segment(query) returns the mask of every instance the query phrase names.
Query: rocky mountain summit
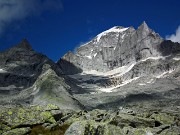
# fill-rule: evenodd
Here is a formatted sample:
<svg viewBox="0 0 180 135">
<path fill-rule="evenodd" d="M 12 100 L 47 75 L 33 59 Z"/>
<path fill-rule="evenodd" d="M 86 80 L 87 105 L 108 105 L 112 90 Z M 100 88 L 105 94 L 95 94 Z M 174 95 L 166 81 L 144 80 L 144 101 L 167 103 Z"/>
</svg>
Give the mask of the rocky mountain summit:
<svg viewBox="0 0 180 135">
<path fill-rule="evenodd" d="M 152 30 L 148 26 L 144 21 L 138 28 L 116 26 L 99 34 L 93 39 L 87 43 L 79 47 L 75 53 L 68 51 L 56 64 L 45 55 L 35 52 L 26 39 L 22 40 L 19 44 L 7 50 L 0 53 L 0 134 L 7 135 L 22 135 L 26 134 L 33 135 L 39 134 L 50 135 L 114 135 L 154 135 L 158 134 L 163 135 L 180 135 L 180 44 L 165 40 Z"/>
<path fill-rule="evenodd" d="M 169 43 L 168 42 L 163 40 L 159 35 L 149 28 L 145 22 L 144 22 L 138 27 L 137 31 L 132 27 L 125 28 L 116 26 L 98 35 L 92 40 L 84 45 L 80 46 L 77 50 L 76 54 L 69 52 L 58 62 L 61 67 L 66 67 L 66 69 L 64 72 L 69 72 L 67 66 L 63 65 L 62 61 L 66 61 L 85 71 L 94 70 L 102 72 L 106 72 L 126 65 L 130 63 L 139 61 L 149 57 L 166 56 L 171 55 L 169 54 L 176 53 L 173 51 L 179 51 L 180 48 L 179 48 L 177 44 Z M 75 73 L 77 72 L 75 69 Z"/>
<path fill-rule="evenodd" d="M 66 84 L 63 77 L 63 73 L 56 64 L 44 55 L 36 52 L 33 50 L 27 40 L 24 40 L 14 47 L 6 51 L 0 53 L 0 105 L 18 105 L 35 104 L 39 104 L 44 105 L 50 103 L 56 104 L 62 108 L 79 108 L 79 102 L 74 99 L 68 91 L 71 89 L 69 85 Z"/>
</svg>

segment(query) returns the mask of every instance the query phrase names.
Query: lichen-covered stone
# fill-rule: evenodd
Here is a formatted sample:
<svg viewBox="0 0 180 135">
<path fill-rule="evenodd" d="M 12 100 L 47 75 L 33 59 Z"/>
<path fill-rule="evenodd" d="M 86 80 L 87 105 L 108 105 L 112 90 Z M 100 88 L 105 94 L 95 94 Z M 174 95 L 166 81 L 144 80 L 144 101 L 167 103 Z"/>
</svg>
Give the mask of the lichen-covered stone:
<svg viewBox="0 0 180 135">
<path fill-rule="evenodd" d="M 172 124 L 174 122 L 175 118 L 174 116 L 169 115 L 165 113 L 154 113 L 149 117 L 156 120 L 157 121 L 158 121 L 163 124 Z"/>
<path fill-rule="evenodd" d="M 167 129 L 166 129 L 159 134 L 161 135 L 179 135 L 180 133 L 180 127 L 171 127 Z"/>
<path fill-rule="evenodd" d="M 45 112 L 40 113 L 40 116 L 45 120 L 48 122 L 52 123 L 56 123 L 55 119 L 54 118 L 50 112 L 47 111 Z"/>
<path fill-rule="evenodd" d="M 83 122 L 78 121 L 74 123 L 68 128 L 68 129 L 65 133 L 65 135 L 84 135 L 85 129 L 85 123 Z"/>
<path fill-rule="evenodd" d="M 47 104 L 49 105 L 46 105 L 44 109 L 48 111 L 53 110 L 58 110 L 60 108 L 58 106 L 51 104 Z"/>
<path fill-rule="evenodd" d="M 119 127 L 112 125 L 108 124 L 108 125 L 104 127 L 104 135 L 122 135 L 124 133 L 122 129 Z"/>
<path fill-rule="evenodd" d="M 26 127 L 41 124 L 47 122 L 52 124 L 56 124 L 56 121 L 50 111 L 49 111 L 47 111 L 47 107 L 50 110 L 50 106 L 53 109 L 58 109 L 54 106 L 47 105 L 49 106 L 45 107 L 41 106 L 37 106 L 19 107 L 7 109 L 5 109 L 1 111 L 1 115 L 0 119 L 2 122 L 0 124 L 1 125 L 0 130 L 3 130 L 1 131 L 5 132 L 18 127 Z"/>
<path fill-rule="evenodd" d="M 176 123 L 178 115 L 172 117 L 175 119 L 171 119 L 171 124 L 165 124 L 160 121 L 166 116 L 172 116 L 169 114 L 159 112 L 153 113 L 155 111 L 148 111 L 138 112 L 131 114 L 127 112 L 115 111 L 109 111 L 96 109 L 91 111 L 81 110 L 83 111 L 58 110 L 56 106 L 52 105 L 46 106 L 35 106 L 19 107 L 15 108 L 7 109 L 3 111 L 1 109 L 0 118 L 0 134 L 10 135 L 16 132 L 18 133 L 20 128 L 21 131 L 26 127 L 31 127 L 30 131 L 27 131 L 29 135 L 39 135 L 37 134 L 48 135 L 52 134 L 55 135 L 98 135 L 146 135 L 146 134 L 150 135 L 154 134 L 167 135 L 179 135 L 180 129 Z M 155 117 L 155 115 L 162 114 L 161 119 L 156 119 L 160 117 Z"/>
<path fill-rule="evenodd" d="M 111 124 L 122 127 L 122 128 L 128 126 L 135 127 L 133 128 L 142 127 L 154 127 L 155 125 L 155 121 L 152 119 L 144 118 L 130 115 L 126 114 L 120 114 L 118 115 L 111 120 L 110 123 Z"/>
</svg>

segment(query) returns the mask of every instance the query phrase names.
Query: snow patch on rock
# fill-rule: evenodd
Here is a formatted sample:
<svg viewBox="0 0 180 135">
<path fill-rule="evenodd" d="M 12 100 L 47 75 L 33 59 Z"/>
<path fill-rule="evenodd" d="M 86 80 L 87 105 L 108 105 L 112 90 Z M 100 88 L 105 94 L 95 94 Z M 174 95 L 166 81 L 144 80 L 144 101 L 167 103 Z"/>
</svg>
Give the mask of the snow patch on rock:
<svg viewBox="0 0 180 135">
<path fill-rule="evenodd" d="M 3 69 L 0 69 L 0 73 L 5 73 L 8 72 Z"/>
<path fill-rule="evenodd" d="M 107 34 L 112 32 L 117 33 L 121 33 L 127 30 L 129 28 L 120 28 L 116 26 L 112 28 L 103 32 L 98 35 L 97 34 L 96 40 L 97 38 L 97 42 L 99 42 L 102 36 L 108 35 Z"/>
<path fill-rule="evenodd" d="M 147 85 L 144 83 L 139 83 L 140 87 L 141 86 Z"/>
<path fill-rule="evenodd" d="M 155 81 L 156 80 L 152 79 L 146 83 L 151 84 L 155 82 Z"/>
<path fill-rule="evenodd" d="M 113 92 L 114 89 L 121 87 L 128 84 L 133 81 L 138 79 L 141 77 L 135 77 L 135 78 L 127 80 L 118 85 L 111 87 L 105 88 L 101 88 L 99 89 L 100 91 L 110 93 L 108 92 Z"/>
<path fill-rule="evenodd" d="M 136 65 L 135 61 L 134 63 L 128 64 L 128 65 L 117 68 L 114 69 L 107 72 L 101 72 L 94 70 L 84 71 L 83 74 L 89 74 L 97 76 L 106 76 L 110 77 L 121 76 L 126 73 L 130 71 L 134 66 L 135 65 Z"/>
<path fill-rule="evenodd" d="M 177 57 L 173 58 L 173 60 L 178 61 L 180 60 L 180 57 Z"/>
<path fill-rule="evenodd" d="M 96 54 L 95 52 L 94 57 L 96 57 L 97 53 Z"/>
<path fill-rule="evenodd" d="M 90 56 L 83 56 L 89 58 L 87 59 L 92 59 L 92 56 L 88 55 Z"/>
<path fill-rule="evenodd" d="M 140 62 L 143 62 L 149 60 L 154 60 L 163 59 L 163 60 L 167 58 L 168 57 L 170 56 L 164 56 L 166 57 L 160 56 L 156 56 L 158 57 L 150 57 L 140 60 Z"/>
<path fill-rule="evenodd" d="M 165 78 L 167 75 L 168 74 L 172 73 L 174 70 L 168 70 L 170 71 L 166 71 L 161 74 L 155 77 L 158 78 Z"/>
</svg>

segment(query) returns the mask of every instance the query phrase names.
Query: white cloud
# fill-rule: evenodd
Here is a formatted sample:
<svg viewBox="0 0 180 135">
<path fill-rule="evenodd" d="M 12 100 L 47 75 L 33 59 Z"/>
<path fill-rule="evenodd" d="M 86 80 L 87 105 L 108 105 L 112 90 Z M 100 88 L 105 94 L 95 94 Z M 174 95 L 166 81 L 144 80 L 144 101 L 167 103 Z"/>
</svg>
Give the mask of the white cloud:
<svg viewBox="0 0 180 135">
<path fill-rule="evenodd" d="M 25 18 L 29 16 L 37 15 L 41 15 L 44 11 L 51 10 L 58 10 L 63 8 L 62 5 L 61 0 L 0 0 L 0 33 L 2 33 L 8 25 L 14 21 L 20 20 Z"/>
<path fill-rule="evenodd" d="M 169 40 L 173 41 L 174 42 L 179 42 L 180 44 L 180 25 L 176 31 L 176 34 L 174 34 L 166 36 L 166 39 Z"/>
</svg>

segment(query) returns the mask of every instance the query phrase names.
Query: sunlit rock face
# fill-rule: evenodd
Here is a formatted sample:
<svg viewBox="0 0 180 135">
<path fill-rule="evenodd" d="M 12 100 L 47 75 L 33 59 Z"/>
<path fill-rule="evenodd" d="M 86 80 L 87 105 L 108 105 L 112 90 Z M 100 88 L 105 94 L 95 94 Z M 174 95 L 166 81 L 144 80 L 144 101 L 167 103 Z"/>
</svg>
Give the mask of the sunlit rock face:
<svg viewBox="0 0 180 135">
<path fill-rule="evenodd" d="M 161 54 L 159 47 L 163 40 L 159 35 L 149 28 L 145 22 L 143 22 L 138 28 L 136 31 L 133 27 L 128 27 L 126 28 L 117 26 L 110 29 L 101 33 L 94 38 L 94 39 L 78 48 L 76 53 L 75 54 L 69 53 L 65 54 L 62 60 L 65 60 L 73 64 L 84 71 L 87 70 L 95 70 L 103 72 L 105 72 L 113 69 L 119 67 L 126 65 L 129 63 L 138 61 L 145 58 L 154 56 L 160 56 Z M 58 63 L 61 65 L 61 59 Z"/>
</svg>

